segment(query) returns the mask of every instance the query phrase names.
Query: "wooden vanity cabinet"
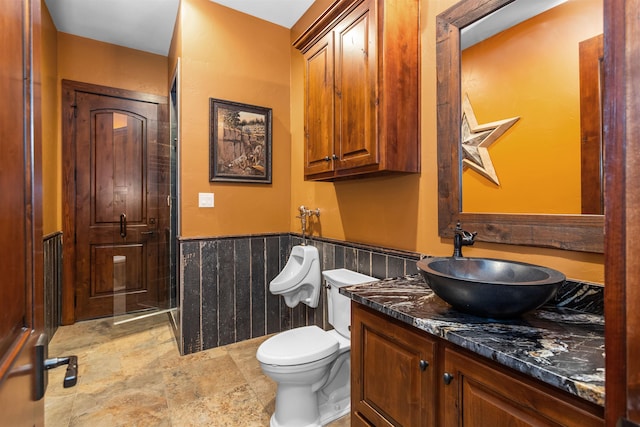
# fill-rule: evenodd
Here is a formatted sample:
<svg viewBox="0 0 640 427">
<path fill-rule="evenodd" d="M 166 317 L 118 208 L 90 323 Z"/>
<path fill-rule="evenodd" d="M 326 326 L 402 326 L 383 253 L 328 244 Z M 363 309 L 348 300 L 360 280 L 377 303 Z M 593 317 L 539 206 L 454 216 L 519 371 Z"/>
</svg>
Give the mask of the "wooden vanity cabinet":
<svg viewBox="0 0 640 427">
<path fill-rule="evenodd" d="M 357 175 L 396 172 L 419 172 L 419 0 L 400 0 L 392 2 L 381 0 L 337 0 L 294 44 L 304 55 L 305 79 L 304 83 L 305 127 L 305 179 L 318 180 L 336 180 Z"/>
<path fill-rule="evenodd" d="M 351 349 L 351 382 L 352 426 L 426 426 L 463 427 L 572 426 L 579 427 L 604 426 L 603 408 L 454 345 L 446 341 L 354 302 L 352 306 Z"/>
<path fill-rule="evenodd" d="M 358 304 L 352 303 L 351 345 L 351 378 L 352 426 L 417 426 L 436 427 L 437 380 L 436 340 L 412 330 L 391 318 L 385 318 Z"/>
</svg>

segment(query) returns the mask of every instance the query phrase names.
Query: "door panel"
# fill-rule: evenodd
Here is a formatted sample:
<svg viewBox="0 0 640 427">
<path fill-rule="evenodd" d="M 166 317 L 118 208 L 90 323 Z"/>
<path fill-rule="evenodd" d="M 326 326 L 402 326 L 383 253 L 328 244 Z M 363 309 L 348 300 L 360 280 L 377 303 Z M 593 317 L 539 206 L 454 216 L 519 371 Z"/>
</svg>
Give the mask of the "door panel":
<svg viewBox="0 0 640 427">
<path fill-rule="evenodd" d="M 306 70 L 305 93 L 306 118 L 305 128 L 306 147 L 305 156 L 305 175 L 333 171 L 334 141 L 334 66 L 333 33 L 329 33 L 316 43 L 312 50 L 305 54 Z"/>
<path fill-rule="evenodd" d="M 76 98 L 76 236 L 76 320 L 113 315 L 158 307 L 158 222 L 157 171 L 148 166 L 157 162 L 153 158 L 157 150 L 149 149 L 158 143 L 158 108 L 156 104 L 78 91 Z"/>
<path fill-rule="evenodd" d="M 141 118 L 110 111 L 96 111 L 93 119 L 95 126 L 95 140 L 91 140 L 94 154 L 92 160 L 94 165 L 91 178 L 95 184 L 92 188 L 95 192 L 95 221 L 94 226 L 104 224 L 119 222 L 121 213 L 126 213 L 128 225 L 141 222 L 144 217 L 143 209 L 146 199 L 144 171 L 145 167 L 144 156 L 144 130 L 145 120 Z"/>
<path fill-rule="evenodd" d="M 336 28 L 336 138 L 338 142 L 338 157 L 336 169 L 344 169 L 374 164 L 378 163 L 376 112 L 377 63 L 376 30 L 377 26 L 373 21 L 371 8 L 376 6 L 366 0 L 348 16 L 341 25 Z"/>
</svg>

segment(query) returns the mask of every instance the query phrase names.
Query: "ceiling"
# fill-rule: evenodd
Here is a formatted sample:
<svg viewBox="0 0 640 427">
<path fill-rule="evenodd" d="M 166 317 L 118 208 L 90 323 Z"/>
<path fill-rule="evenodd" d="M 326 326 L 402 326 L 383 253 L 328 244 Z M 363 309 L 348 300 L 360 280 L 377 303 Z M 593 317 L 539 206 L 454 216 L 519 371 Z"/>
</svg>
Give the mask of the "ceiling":
<svg viewBox="0 0 640 427">
<path fill-rule="evenodd" d="M 496 34 L 548 10 L 568 0 L 539 0 L 535 1 L 527 0 L 516 0 L 507 5 L 462 29 L 461 34 L 461 49 L 465 49 Z"/>
<path fill-rule="evenodd" d="M 162 55 L 168 54 L 180 0 L 45 0 L 57 30 L 63 32 L 108 43 Z M 290 29 L 315 0 L 210 0 L 216 3 L 262 19 Z"/>
</svg>

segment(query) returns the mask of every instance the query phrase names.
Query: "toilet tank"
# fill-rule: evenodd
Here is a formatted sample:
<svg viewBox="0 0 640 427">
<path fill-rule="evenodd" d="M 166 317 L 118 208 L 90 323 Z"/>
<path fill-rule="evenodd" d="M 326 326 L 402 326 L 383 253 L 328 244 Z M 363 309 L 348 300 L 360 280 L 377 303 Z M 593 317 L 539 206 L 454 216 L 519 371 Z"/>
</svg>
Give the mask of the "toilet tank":
<svg viewBox="0 0 640 427">
<path fill-rule="evenodd" d="M 351 317 L 350 316 L 350 298 L 339 293 L 339 288 L 347 286 L 377 281 L 376 278 L 352 271 L 347 269 L 339 269 L 323 271 L 322 274 L 329 287 L 327 294 L 328 310 L 328 320 L 338 333 L 350 339 L 350 333 L 349 329 Z"/>
</svg>

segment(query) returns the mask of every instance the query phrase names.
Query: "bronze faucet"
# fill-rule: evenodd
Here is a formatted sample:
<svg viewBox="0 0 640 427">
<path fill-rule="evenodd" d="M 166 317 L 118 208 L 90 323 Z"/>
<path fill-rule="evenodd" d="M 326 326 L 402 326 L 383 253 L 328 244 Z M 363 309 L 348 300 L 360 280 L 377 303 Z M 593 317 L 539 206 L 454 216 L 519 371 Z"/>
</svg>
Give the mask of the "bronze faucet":
<svg viewBox="0 0 640 427">
<path fill-rule="evenodd" d="M 453 257 L 463 257 L 462 252 L 462 246 L 470 246 L 475 243 L 475 239 L 477 232 L 472 233 L 461 228 L 461 224 L 458 220 L 456 227 L 454 231 L 454 248 Z"/>
</svg>

